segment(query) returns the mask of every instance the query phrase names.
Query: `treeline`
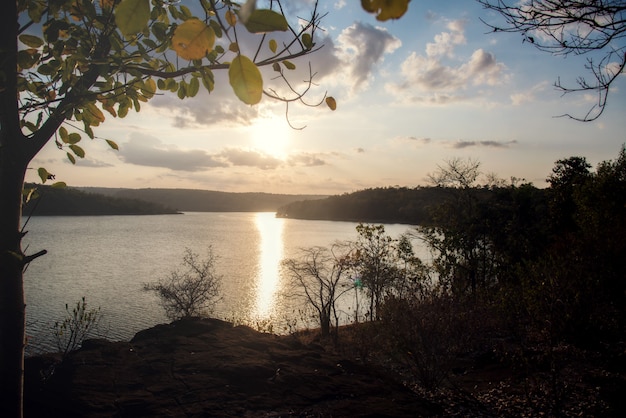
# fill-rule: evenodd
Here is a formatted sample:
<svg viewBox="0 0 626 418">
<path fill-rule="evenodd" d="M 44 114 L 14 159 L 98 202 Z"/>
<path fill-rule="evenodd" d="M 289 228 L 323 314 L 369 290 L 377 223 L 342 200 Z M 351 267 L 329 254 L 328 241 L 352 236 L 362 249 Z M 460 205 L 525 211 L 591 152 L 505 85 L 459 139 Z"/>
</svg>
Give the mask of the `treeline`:
<svg viewBox="0 0 626 418">
<path fill-rule="evenodd" d="M 455 192 L 450 187 L 418 187 L 414 188 L 400 187 L 386 187 L 384 188 L 372 188 L 330 197 L 323 199 L 293 202 L 279 208 L 277 212 L 278 217 L 299 219 L 320 220 L 347 221 L 374 223 L 400 223 L 416 225 L 425 225 L 431 223 L 434 209 L 438 207 Z M 484 195 L 490 192 L 487 188 L 475 188 L 472 192 L 478 195 Z"/>
<path fill-rule="evenodd" d="M 617 158 L 600 163 L 594 172 L 584 156 L 558 160 L 547 178 L 548 188 L 539 190 L 530 183 L 505 185 L 500 181 L 480 182 L 479 163 L 454 159 L 430 176 L 436 188 L 426 190 L 438 199 L 427 200 L 428 222 L 416 221 L 415 231 L 395 239 L 387 235 L 383 225 L 358 224 L 356 241 L 303 249 L 299 257 L 284 262 L 293 287 L 303 293 L 318 316 L 323 333 L 338 335 L 337 299 L 347 292 L 354 293 L 354 319 L 363 322 L 363 347 L 399 360 L 424 386 L 434 388 L 447 379 L 457 358 L 490 358 L 514 369 L 528 394 L 538 394 L 552 416 L 567 416 L 565 402 L 577 409 L 579 361 L 584 360 L 607 376 L 622 376 L 611 383 L 620 393 L 624 393 L 624 338 L 626 331 L 626 152 L 623 146 Z M 325 201 L 346 203 L 345 207 L 395 204 L 404 201 L 391 198 L 426 191 L 402 189 L 374 189 Z M 622 398 L 603 397 L 613 410 L 593 411 L 587 415 L 624 416 Z M 412 240 L 416 240 L 429 251 L 429 257 L 421 258 L 413 252 Z M 528 395 L 528 404 L 536 406 L 536 395 Z"/>
<path fill-rule="evenodd" d="M 202 212 L 273 212 L 282 206 L 292 202 L 313 199 L 318 199 L 326 197 L 322 195 L 296 195 L 253 192 L 245 193 L 237 193 L 203 190 L 181 189 L 165 189 L 157 188 L 135 189 L 95 188 L 82 188 L 86 190 L 122 198 L 133 198 L 148 202 L 173 208 L 179 211 Z"/>
<path fill-rule="evenodd" d="M 173 208 L 153 202 L 149 202 L 135 198 L 107 196 L 101 194 L 89 193 L 68 187 L 58 188 L 45 185 L 25 184 L 25 202 L 22 213 L 26 216 L 88 216 L 111 215 L 138 215 L 171 214 L 178 213 Z"/>
</svg>

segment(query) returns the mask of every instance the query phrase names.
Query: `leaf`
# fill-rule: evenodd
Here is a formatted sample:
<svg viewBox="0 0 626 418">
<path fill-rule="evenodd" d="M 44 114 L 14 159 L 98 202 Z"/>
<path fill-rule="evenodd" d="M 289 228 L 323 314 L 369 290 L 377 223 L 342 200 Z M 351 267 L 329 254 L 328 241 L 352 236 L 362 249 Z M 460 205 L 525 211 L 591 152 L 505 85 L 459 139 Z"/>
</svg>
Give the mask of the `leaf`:
<svg viewBox="0 0 626 418">
<path fill-rule="evenodd" d="M 68 159 L 69 159 L 72 164 L 76 164 L 76 160 L 73 155 L 68 152 L 66 154 Z"/>
<path fill-rule="evenodd" d="M 53 175 L 46 170 L 45 168 L 41 167 L 38 170 L 38 174 L 43 183 L 44 183 L 49 179 L 54 179 L 54 175 Z"/>
<path fill-rule="evenodd" d="M 302 42 L 306 49 L 310 50 L 313 46 L 312 38 L 310 34 L 308 33 L 304 33 L 302 36 Z"/>
<path fill-rule="evenodd" d="M 176 28 L 172 40 L 172 49 L 182 58 L 188 60 L 200 59 L 204 58 L 206 54 L 212 50 L 215 40 L 215 33 L 213 29 L 198 19 L 194 18 L 186 21 Z"/>
<path fill-rule="evenodd" d="M 23 34 L 19 36 L 20 43 L 21 42 L 27 46 L 33 48 L 37 48 L 41 47 L 44 43 L 44 41 L 40 38 L 39 37 L 27 34 Z"/>
<path fill-rule="evenodd" d="M 239 47 L 237 42 L 232 42 L 229 46 L 229 50 L 232 52 L 238 53 L 239 51 Z"/>
<path fill-rule="evenodd" d="M 289 28 L 288 22 L 282 14 L 269 9 L 253 10 L 246 22 L 244 23 L 247 30 L 252 33 L 263 33 L 277 31 L 287 31 Z"/>
<path fill-rule="evenodd" d="M 88 112 L 90 117 L 97 123 L 90 123 L 90 125 L 96 126 L 100 123 L 104 122 L 105 121 L 105 117 L 103 113 L 96 105 L 92 103 L 88 103 L 85 108 L 85 112 Z"/>
<path fill-rule="evenodd" d="M 116 142 L 107 139 L 106 141 L 107 143 L 110 147 L 111 148 L 115 150 L 119 150 L 119 147 Z"/>
<path fill-rule="evenodd" d="M 115 22 L 123 35 L 128 36 L 134 35 L 142 31 L 147 27 L 150 16 L 150 0 L 122 0 L 115 9 Z"/>
<path fill-rule="evenodd" d="M 328 107 L 333 111 L 335 111 L 337 106 L 336 100 L 331 96 L 330 96 L 326 98 L 325 101 Z"/>
<path fill-rule="evenodd" d="M 274 62 L 272 66 L 273 70 L 280 73 L 281 71 L 280 64 L 278 62 Z"/>
<path fill-rule="evenodd" d="M 295 64 L 287 60 L 282 61 L 282 62 L 285 67 L 290 70 L 295 70 L 296 68 Z"/>
<path fill-rule="evenodd" d="M 56 188 L 63 188 L 67 187 L 67 184 L 64 182 L 56 182 L 52 184 L 51 187 Z"/>
<path fill-rule="evenodd" d="M 237 19 L 236 14 L 230 10 L 228 10 L 225 15 L 225 18 L 227 22 L 230 26 L 235 26 Z"/>
<path fill-rule="evenodd" d="M 66 142 L 70 144 L 75 144 L 81 141 L 81 135 L 77 133 L 70 133 L 68 137 Z"/>
<path fill-rule="evenodd" d="M 277 49 L 277 44 L 276 40 L 272 39 L 269 42 L 269 47 L 273 54 L 274 53 L 275 53 Z"/>
<path fill-rule="evenodd" d="M 229 82 L 238 98 L 245 103 L 251 105 L 259 103 L 262 97 L 263 87 L 263 81 L 262 76 L 257 66 L 246 56 L 238 55 L 230 64 L 228 73 L 229 77 Z"/>
<path fill-rule="evenodd" d="M 77 156 L 81 158 L 83 158 L 85 157 L 85 153 L 83 149 L 80 146 L 73 144 L 69 146 L 73 153 Z"/>
<path fill-rule="evenodd" d="M 397 19 L 403 16 L 407 12 L 409 0 L 361 0 L 362 7 L 365 11 L 376 14 L 376 19 L 380 21 L 385 21 L 389 19 Z"/>
</svg>

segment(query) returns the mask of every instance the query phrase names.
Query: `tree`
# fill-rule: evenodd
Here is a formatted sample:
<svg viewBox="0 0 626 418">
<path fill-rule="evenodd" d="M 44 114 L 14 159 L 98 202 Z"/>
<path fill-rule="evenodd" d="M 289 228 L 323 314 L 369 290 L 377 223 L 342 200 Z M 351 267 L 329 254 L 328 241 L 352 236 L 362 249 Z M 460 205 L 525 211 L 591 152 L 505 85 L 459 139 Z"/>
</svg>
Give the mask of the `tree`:
<svg viewBox="0 0 626 418">
<path fill-rule="evenodd" d="M 300 91 L 294 88 L 285 75 L 296 66 L 291 60 L 321 48 L 315 44 L 315 34 L 321 18 L 314 3 L 309 20 L 300 20 L 300 28 L 291 27 L 284 15 L 280 0 L 270 1 L 273 10 L 255 10 L 255 1 L 249 1 L 242 7 L 228 0 L 198 0 L 191 9 L 181 2 L 157 0 L 11 0 L 4 5 L 0 20 L 0 193 L 0 387 L 0 407 L 5 417 L 22 416 L 23 367 L 25 303 L 23 289 L 23 270 L 31 261 L 46 251 L 27 256 L 22 249 L 21 206 L 25 173 L 31 160 L 52 139 L 72 163 L 86 154 L 80 143 L 83 136 L 95 139 L 94 128 L 104 122 L 107 116 L 124 118 L 131 109 L 137 111 L 159 91 L 176 93 L 180 99 L 196 96 L 201 86 L 211 93 L 215 84 L 214 71 L 227 71 L 229 82 L 238 98 L 248 104 L 258 103 L 263 96 L 288 103 L 301 101 L 312 84 L 313 72 Z M 284 87 L 282 91 L 265 87 L 259 66 L 273 68 Z M 42 182 L 55 178 L 44 167 L 37 169 Z M 258 44 L 250 48 L 246 46 L 251 37 Z M 336 103 L 329 96 L 326 101 L 332 109 Z M 106 141 L 114 149 L 119 148 L 113 140 Z M 267 32 L 276 33 L 276 39 L 268 37 Z"/>
<path fill-rule="evenodd" d="M 385 296 L 390 290 L 400 275 L 397 264 L 398 260 L 398 254 L 395 247 L 395 240 L 385 233 L 384 225 L 374 225 L 360 224 L 356 227 L 358 235 L 357 241 L 351 244 L 353 248 L 349 262 L 351 267 L 359 278 L 369 297 L 369 314 L 370 320 L 379 319 L 381 305 Z"/>
<path fill-rule="evenodd" d="M 333 325 L 337 331 L 339 318 L 336 308 L 336 302 L 349 288 L 341 290 L 340 286 L 346 277 L 348 266 L 344 261 L 346 257 L 338 252 L 345 247 L 338 245 L 333 245 L 331 249 L 320 246 L 300 249 L 300 257 L 283 260 L 282 266 L 287 272 L 292 285 L 293 294 L 304 298 L 317 312 L 322 336 L 329 336 Z"/>
<path fill-rule="evenodd" d="M 449 197 L 442 203 L 432 208 L 433 225 L 418 227 L 418 231 L 433 253 L 435 265 L 439 275 L 439 283 L 443 291 L 452 291 L 460 295 L 470 291 L 474 295 L 478 288 L 485 286 L 493 279 L 495 264 L 493 258 L 493 246 L 487 235 L 487 219 L 483 216 L 487 201 L 491 194 L 489 189 L 478 184 L 478 180 L 481 175 L 479 161 L 465 160 L 456 158 L 448 161 L 429 176 L 430 181 L 437 187 L 445 188 L 449 193 Z"/>
<path fill-rule="evenodd" d="M 626 1 L 622 0 L 530 0 L 526 1 L 486 0 L 478 0 L 485 8 L 498 14 L 504 18 L 505 23 L 501 25 L 486 23 L 495 32 L 505 32 L 522 33 L 523 42 L 528 42 L 540 50 L 557 55 L 588 55 L 586 69 L 590 71 L 594 80 L 589 82 L 584 76 L 578 78 L 576 87 L 567 87 L 558 80 L 554 85 L 565 94 L 580 92 L 588 92 L 597 93 L 598 102 L 582 117 L 576 117 L 569 114 L 563 115 L 579 121 L 592 121 L 601 116 L 605 109 L 610 91 L 615 81 L 623 72 L 626 65 Z"/>
<path fill-rule="evenodd" d="M 206 259 L 200 260 L 198 255 L 187 248 L 183 257 L 183 271 L 172 271 L 168 277 L 157 282 L 144 284 L 143 290 L 155 292 L 159 296 L 161 303 L 165 310 L 167 317 L 171 320 L 206 316 L 212 312 L 217 302 L 221 299 L 220 294 L 221 277 L 215 273 L 215 265 L 216 257 L 210 247 Z"/>
</svg>

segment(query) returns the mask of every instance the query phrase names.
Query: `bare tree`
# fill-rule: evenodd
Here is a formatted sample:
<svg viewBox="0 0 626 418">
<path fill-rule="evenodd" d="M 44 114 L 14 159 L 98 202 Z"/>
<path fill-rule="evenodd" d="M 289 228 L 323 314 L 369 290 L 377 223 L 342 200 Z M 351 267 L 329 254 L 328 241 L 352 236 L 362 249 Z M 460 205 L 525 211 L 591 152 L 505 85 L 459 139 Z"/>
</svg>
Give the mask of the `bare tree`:
<svg viewBox="0 0 626 418">
<path fill-rule="evenodd" d="M 611 87 L 619 75 L 623 73 L 626 63 L 626 0 L 581 0 L 577 1 L 565 0 L 476 0 L 487 9 L 496 12 L 506 20 L 502 25 L 484 22 L 495 32 L 507 32 L 522 33 L 523 42 L 528 42 L 540 50 L 557 55 L 587 55 L 586 69 L 591 72 L 594 80 L 590 82 L 583 76 L 577 78 L 577 86 L 572 87 L 561 84 L 560 78 L 554 86 L 565 94 L 580 92 L 596 92 L 598 100 L 583 117 L 576 117 L 569 114 L 560 115 L 579 121 L 592 121 L 601 116 L 605 109 Z"/>
<path fill-rule="evenodd" d="M 143 289 L 147 291 L 153 291 L 158 295 L 169 319 L 173 320 L 185 318 L 204 316 L 212 312 L 215 305 L 220 299 L 220 291 L 221 277 L 215 273 L 214 268 L 216 258 L 210 246 L 207 257 L 201 261 L 198 255 L 187 249 L 183 258 L 184 271 L 172 271 L 168 277 L 157 282 L 144 284 Z"/>
<path fill-rule="evenodd" d="M 348 267 L 343 261 L 344 257 L 336 253 L 343 247 L 337 244 L 330 249 L 318 246 L 300 249 L 300 254 L 298 258 L 291 258 L 283 261 L 283 268 L 287 271 L 292 287 L 291 294 L 301 296 L 314 308 L 318 315 L 322 336 L 329 336 L 333 322 L 336 331 L 339 319 L 336 304 L 340 296 L 352 288 L 348 287 L 340 287 L 342 281 L 347 278 L 346 274 Z"/>
</svg>

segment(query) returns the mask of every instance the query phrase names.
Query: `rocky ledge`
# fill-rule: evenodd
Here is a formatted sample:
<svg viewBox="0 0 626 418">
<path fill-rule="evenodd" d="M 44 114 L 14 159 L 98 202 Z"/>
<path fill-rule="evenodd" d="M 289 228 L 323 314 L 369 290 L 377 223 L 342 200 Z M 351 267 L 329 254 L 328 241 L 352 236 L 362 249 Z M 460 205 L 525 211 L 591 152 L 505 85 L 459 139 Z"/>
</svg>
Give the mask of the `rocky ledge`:
<svg viewBox="0 0 626 418">
<path fill-rule="evenodd" d="M 403 386 L 379 369 L 363 365 L 328 352 L 316 344 L 304 345 L 292 336 L 279 336 L 257 332 L 249 328 L 213 319 L 194 319 L 180 321 L 139 332 L 130 342 L 111 342 L 103 340 L 87 340 L 81 349 L 67 356 L 63 362 L 51 355 L 28 358 L 26 364 L 25 415 L 29 417 L 334 417 L 408 417 L 441 415 L 442 409 Z"/>
</svg>

